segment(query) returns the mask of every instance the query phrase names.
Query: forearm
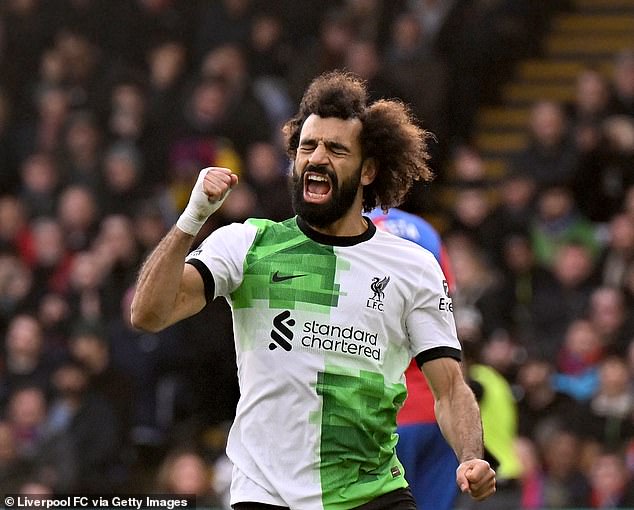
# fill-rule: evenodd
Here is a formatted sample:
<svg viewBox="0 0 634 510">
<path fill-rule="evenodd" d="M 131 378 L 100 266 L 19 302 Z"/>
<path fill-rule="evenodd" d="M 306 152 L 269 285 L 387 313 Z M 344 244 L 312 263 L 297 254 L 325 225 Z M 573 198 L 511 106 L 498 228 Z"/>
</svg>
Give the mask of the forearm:
<svg viewBox="0 0 634 510">
<path fill-rule="evenodd" d="M 472 459 L 482 459 L 484 454 L 482 425 L 478 406 L 472 391 L 466 384 L 454 384 L 451 393 L 436 401 L 435 411 L 438 423 L 445 437 L 455 452 L 460 463 Z"/>
<path fill-rule="evenodd" d="M 191 247 L 193 236 L 185 233 L 177 227 L 173 227 L 157 246 L 141 267 L 137 282 L 131 310 L 131 319 L 134 326 L 144 330 L 157 331 L 169 325 L 174 311 L 177 307 L 177 300 L 183 273 L 185 258 Z"/>
</svg>

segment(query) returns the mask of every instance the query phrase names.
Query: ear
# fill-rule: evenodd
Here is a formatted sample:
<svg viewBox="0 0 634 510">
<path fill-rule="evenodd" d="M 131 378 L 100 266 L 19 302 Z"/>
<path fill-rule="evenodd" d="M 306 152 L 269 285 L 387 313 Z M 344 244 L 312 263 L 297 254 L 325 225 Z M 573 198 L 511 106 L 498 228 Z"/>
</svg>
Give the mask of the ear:
<svg viewBox="0 0 634 510">
<path fill-rule="evenodd" d="M 371 184 L 375 180 L 377 173 L 377 164 L 375 158 L 366 158 L 363 162 L 362 166 L 361 175 L 361 184 L 364 186 Z"/>
</svg>

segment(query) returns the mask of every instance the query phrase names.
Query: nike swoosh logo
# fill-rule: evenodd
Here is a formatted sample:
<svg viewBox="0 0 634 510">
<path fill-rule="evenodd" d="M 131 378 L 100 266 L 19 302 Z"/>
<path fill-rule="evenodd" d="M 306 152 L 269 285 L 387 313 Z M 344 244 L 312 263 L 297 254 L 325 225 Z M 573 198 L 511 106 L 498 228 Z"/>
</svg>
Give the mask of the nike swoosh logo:
<svg viewBox="0 0 634 510">
<path fill-rule="evenodd" d="M 271 277 L 271 281 L 275 283 L 280 282 L 281 282 L 295 278 L 297 278 L 307 276 L 306 274 L 292 275 L 280 275 L 278 271 L 275 271 Z"/>
</svg>

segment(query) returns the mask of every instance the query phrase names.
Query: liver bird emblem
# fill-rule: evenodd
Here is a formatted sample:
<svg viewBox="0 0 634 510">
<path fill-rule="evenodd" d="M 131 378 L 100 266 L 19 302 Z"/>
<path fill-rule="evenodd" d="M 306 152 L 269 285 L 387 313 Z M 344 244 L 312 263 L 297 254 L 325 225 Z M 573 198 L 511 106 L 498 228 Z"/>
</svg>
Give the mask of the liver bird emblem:
<svg viewBox="0 0 634 510">
<path fill-rule="evenodd" d="M 391 277 L 387 276 L 382 279 L 378 277 L 373 277 L 372 282 L 370 286 L 374 294 L 372 300 L 382 301 L 384 297 L 384 291 Z"/>
</svg>

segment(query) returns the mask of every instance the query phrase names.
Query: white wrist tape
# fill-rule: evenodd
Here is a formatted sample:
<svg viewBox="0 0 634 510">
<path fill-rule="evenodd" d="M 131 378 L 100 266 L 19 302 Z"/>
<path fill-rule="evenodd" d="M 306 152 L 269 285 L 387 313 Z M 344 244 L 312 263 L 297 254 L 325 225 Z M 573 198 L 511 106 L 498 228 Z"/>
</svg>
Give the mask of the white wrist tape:
<svg viewBox="0 0 634 510">
<path fill-rule="evenodd" d="M 218 200 L 212 201 L 204 191 L 203 186 L 204 177 L 209 169 L 205 168 L 200 172 L 196 182 L 192 190 L 189 201 L 185 209 L 176 222 L 176 226 L 182 231 L 193 236 L 197 234 L 211 214 L 220 208 L 230 191 L 230 189 Z"/>
</svg>

